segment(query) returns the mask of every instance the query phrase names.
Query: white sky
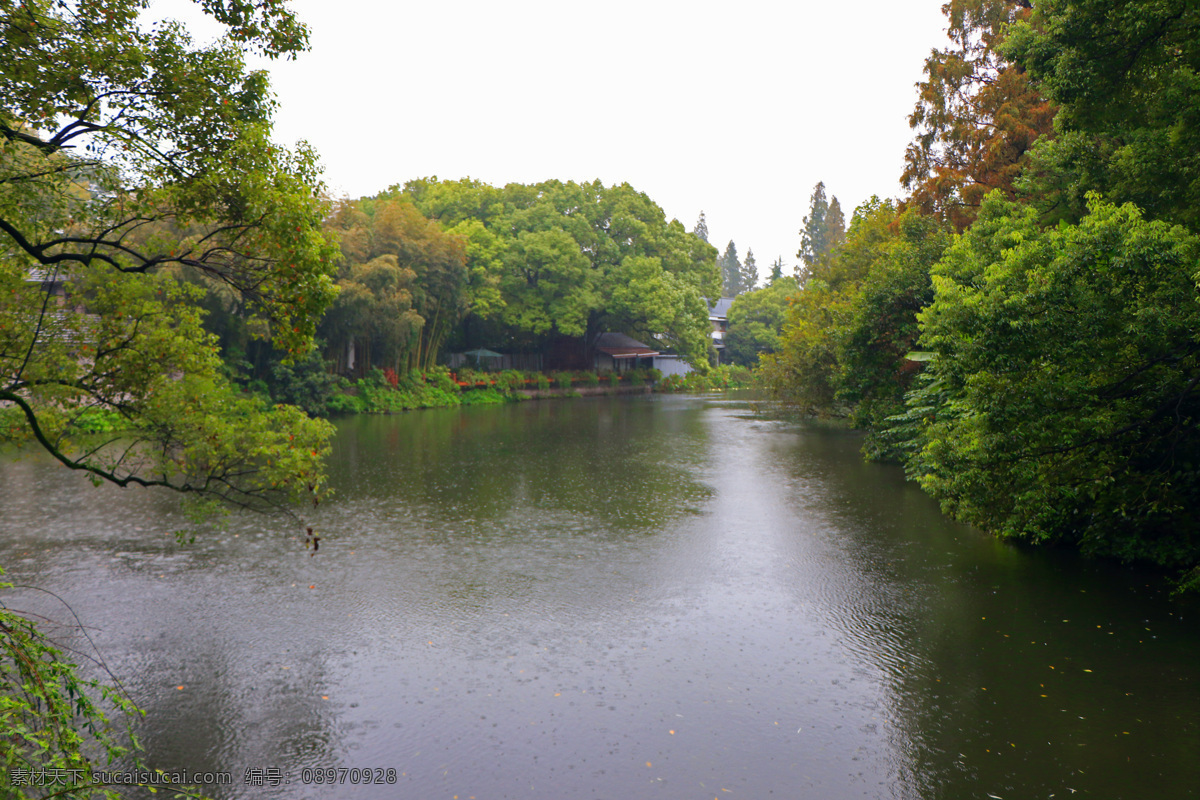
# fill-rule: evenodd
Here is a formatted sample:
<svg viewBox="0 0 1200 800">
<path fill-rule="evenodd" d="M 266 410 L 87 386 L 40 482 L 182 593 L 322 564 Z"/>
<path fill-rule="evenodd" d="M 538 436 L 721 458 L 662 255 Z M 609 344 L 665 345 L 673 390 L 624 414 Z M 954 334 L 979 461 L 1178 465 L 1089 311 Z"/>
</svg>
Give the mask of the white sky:
<svg viewBox="0 0 1200 800">
<path fill-rule="evenodd" d="M 946 44 L 940 0 L 889 0 L 702 3 L 671 0 L 608 0 L 600 4 L 543 0 L 400 2 L 384 0 L 293 0 L 292 5 L 312 30 L 311 50 L 292 62 L 267 62 L 279 101 L 275 137 L 283 144 L 306 138 L 321 156 L 332 191 L 358 198 L 417 177 L 474 178 L 496 185 L 550 179 L 631 183 L 691 230 L 703 209 L 712 241 L 721 251 L 732 238 L 742 259 L 751 247 L 763 276 L 777 255 L 790 271 L 813 186 L 822 179 L 847 213 L 871 195 L 899 196 L 904 148 L 912 137 L 907 123 L 928 51 Z M 153 11 L 192 20 L 181 0 L 155 3 Z"/>
</svg>

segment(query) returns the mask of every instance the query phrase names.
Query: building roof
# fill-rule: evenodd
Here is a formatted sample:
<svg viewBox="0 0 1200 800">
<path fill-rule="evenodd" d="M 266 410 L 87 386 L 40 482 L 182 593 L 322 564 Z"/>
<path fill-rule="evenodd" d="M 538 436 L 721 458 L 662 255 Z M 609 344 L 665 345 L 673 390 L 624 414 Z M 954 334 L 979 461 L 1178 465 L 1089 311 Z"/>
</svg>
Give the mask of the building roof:
<svg viewBox="0 0 1200 800">
<path fill-rule="evenodd" d="M 610 332 L 599 334 L 594 345 L 596 350 L 607 354 L 614 358 L 648 357 L 658 355 L 659 351 L 655 350 L 625 334 L 621 333 Z"/>
<path fill-rule="evenodd" d="M 710 319 L 716 318 L 721 319 L 727 318 L 729 309 L 735 298 L 723 297 L 718 299 L 715 303 L 709 306 L 709 315 Z"/>
</svg>

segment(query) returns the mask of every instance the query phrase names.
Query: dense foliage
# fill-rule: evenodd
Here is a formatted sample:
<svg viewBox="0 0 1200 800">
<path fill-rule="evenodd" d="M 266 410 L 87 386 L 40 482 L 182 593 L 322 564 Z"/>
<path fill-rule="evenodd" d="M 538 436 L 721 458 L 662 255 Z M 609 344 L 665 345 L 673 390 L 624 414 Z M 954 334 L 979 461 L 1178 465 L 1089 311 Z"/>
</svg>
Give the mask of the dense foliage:
<svg viewBox="0 0 1200 800">
<path fill-rule="evenodd" d="M 264 74 L 246 72 L 242 54 L 247 45 L 273 56 L 302 49 L 306 32 L 278 3 L 213 11 L 231 26 L 228 39 L 197 49 L 181 26 L 171 23 L 145 30 L 135 19 L 143 4 L 124 0 L 68 6 L 43 0 L 3 4 L 0 118 L 0 401 L 22 411 L 21 424 L 0 432 L 3 439 L 32 440 L 67 466 L 122 485 L 157 485 L 246 505 L 285 502 L 312 493 L 321 483 L 319 462 L 329 430 L 293 408 L 265 409 L 253 398 L 244 398 L 226 381 L 214 339 L 201 328 L 198 285 L 220 286 L 238 297 L 279 349 L 297 355 L 309 349 L 316 320 L 336 293 L 330 274 L 335 251 L 321 229 L 324 207 L 317 196 L 315 157 L 308 149 L 287 151 L 269 142 L 271 103 Z M 122 436 L 101 442 L 81 438 L 80 420 L 97 411 L 113 412 L 123 419 Z"/>
<path fill-rule="evenodd" d="M 973 227 L 949 249 L 934 269 L 935 299 L 921 314 L 923 345 L 938 355 L 929 364 L 929 377 L 939 393 L 939 403 L 921 434 L 921 451 L 910 461 L 910 471 L 954 514 L 1000 534 L 1036 541 L 1071 540 L 1088 551 L 1179 566 L 1193 565 L 1200 550 L 1200 480 L 1200 399 L 1193 391 L 1200 376 L 1200 311 L 1196 288 L 1200 263 L 1200 238 L 1182 228 L 1145 220 L 1133 205 L 1116 207 L 1096 199 L 1080 225 L 1040 229 L 1033 209 L 990 197 Z"/>
<path fill-rule="evenodd" d="M 621 331 L 638 338 L 653 339 L 701 369 L 707 366 L 709 324 L 705 299 L 719 296 L 720 284 L 715 249 L 676 220 L 667 221 L 661 208 L 627 184 L 607 187 L 597 181 L 589 183 L 550 181 L 534 185 L 511 184 L 499 189 L 474 180 L 446 181 L 431 178 L 411 181 L 376 198 L 373 202 L 404 199 L 465 242 L 467 276 L 453 341 L 461 346 L 535 350 L 554 353 L 566 365 L 587 366 L 587 347 L 601 331 Z"/>
<path fill-rule="evenodd" d="M 737 296 L 729 308 L 726 334 L 724 338 L 726 358 L 732 363 L 744 366 L 755 366 L 761 353 L 774 353 L 779 348 L 779 333 L 790 301 L 799 291 L 799 285 L 794 277 L 778 277 L 766 286 Z"/>
<path fill-rule="evenodd" d="M 328 225 L 340 236 L 342 258 L 338 284 L 341 292 L 322 322 L 319 330 L 339 373 L 348 370 L 350 352 L 355 355 L 360 367 L 385 366 L 400 372 L 431 368 L 443 343 L 469 307 L 465 238 L 447 234 L 440 225 L 422 215 L 410 201 L 390 199 L 340 203 Z"/>
<path fill-rule="evenodd" d="M 1049 221 L 1076 221 L 1087 212 L 1087 192 L 1097 191 L 1116 203 L 1133 202 L 1149 217 L 1200 228 L 1200 7 L 1188 0 L 1114 2 L 1049 0 L 1038 3 L 1032 16 L 1013 27 L 1003 49 L 1019 68 L 1023 68 L 1043 93 L 1060 106 L 1056 124 L 1060 135 L 1040 141 L 1032 154 L 1033 164 L 1021 181 L 1029 197 Z"/>
<path fill-rule="evenodd" d="M 231 384 L 215 338 L 202 327 L 202 301 L 212 292 L 226 295 L 287 360 L 309 352 L 317 319 L 337 293 L 331 276 L 337 249 L 325 234 L 315 155 L 305 145 L 289 151 L 270 141 L 272 102 L 264 73 L 245 69 L 247 50 L 273 58 L 305 49 L 308 33 L 280 0 L 199 3 L 227 31 L 223 39 L 201 48 L 178 23 L 145 26 L 138 21 L 146 2 L 115 0 L 69 3 L 48 0 L 0 1 L 0 381 L 1 441 L 36 447 L 98 483 L 168 487 L 209 507 L 218 503 L 274 509 L 319 496 L 330 426 L 291 406 L 273 406 Z M 5 607 L 0 615 L 0 749 L 3 796 L 21 798 L 65 793 L 42 781 L 18 781 L 21 771 L 63 770 L 62 778 L 84 784 L 73 797 L 114 796 L 89 780 L 91 759 L 120 753 L 102 713 L 107 701 L 129 711 L 121 698 L 79 678 L 73 666 L 21 615 Z"/>
<path fill-rule="evenodd" d="M 1200 240 L 1197 236 L 1200 136 L 1200 12 L 1189 2 L 1048 0 L 1034 6 L 1019 0 L 953 0 L 945 5 L 954 47 L 931 55 L 912 124 L 917 131 L 903 179 L 913 193 L 899 207 L 875 201 L 857 209 L 845 241 L 811 263 L 811 273 L 786 313 L 776 353 L 763 355 L 761 373 L 778 396 L 813 414 L 845 417 L 867 431 L 868 456 L 898 458 L 947 511 L 996 534 L 1032 542 L 1067 542 L 1089 552 L 1190 570 L 1190 582 L 1200 584 L 1198 386 L 1200 379 Z"/>
<path fill-rule="evenodd" d="M 1003 55 L 1003 47 L 1013 25 L 1029 18 L 1031 0 L 951 0 L 944 5 L 952 46 L 932 53 L 925 65 L 925 80 L 918 84 L 919 101 L 908 121 L 918 135 L 907 150 L 902 182 L 912 192 L 906 203 L 961 230 L 971 223 L 985 194 L 997 189 L 1011 196 L 1034 142 L 1051 131 L 1055 109 L 1039 86 L 1031 84 L 1028 73 Z"/>
</svg>

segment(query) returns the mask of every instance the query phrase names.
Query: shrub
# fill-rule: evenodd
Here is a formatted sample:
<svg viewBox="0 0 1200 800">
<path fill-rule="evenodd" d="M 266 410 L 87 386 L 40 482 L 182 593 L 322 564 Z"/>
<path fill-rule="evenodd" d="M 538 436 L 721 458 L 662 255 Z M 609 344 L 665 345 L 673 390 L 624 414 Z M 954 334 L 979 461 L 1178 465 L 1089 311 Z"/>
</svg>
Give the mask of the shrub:
<svg viewBox="0 0 1200 800">
<path fill-rule="evenodd" d="M 365 410 L 363 400 L 359 397 L 343 393 L 335 393 L 328 400 L 326 404 L 326 410 L 328 414 L 345 414 L 360 413 Z"/>
<path fill-rule="evenodd" d="M 675 392 L 682 391 L 684 387 L 684 379 L 682 375 L 676 374 L 672 374 L 657 383 L 657 387 L 659 391 L 668 392 Z"/>
<path fill-rule="evenodd" d="M 335 391 L 337 380 L 336 376 L 329 374 L 325 364 L 315 349 L 306 358 L 289 365 L 278 361 L 273 365 L 271 371 L 271 394 L 275 402 L 297 406 L 311 416 L 319 416 L 324 414 L 328 401 Z M 382 381 L 382 373 L 378 374 Z"/>
<path fill-rule="evenodd" d="M 445 393 L 454 394 L 460 391 L 460 388 L 451 376 L 449 368 L 445 366 L 435 366 L 423 374 L 422 378 L 424 383 L 430 384 Z"/>
<path fill-rule="evenodd" d="M 510 369 L 501 372 L 497 377 L 497 387 L 503 391 L 511 393 L 524 388 L 525 384 L 525 377 L 522 372 Z"/>
</svg>

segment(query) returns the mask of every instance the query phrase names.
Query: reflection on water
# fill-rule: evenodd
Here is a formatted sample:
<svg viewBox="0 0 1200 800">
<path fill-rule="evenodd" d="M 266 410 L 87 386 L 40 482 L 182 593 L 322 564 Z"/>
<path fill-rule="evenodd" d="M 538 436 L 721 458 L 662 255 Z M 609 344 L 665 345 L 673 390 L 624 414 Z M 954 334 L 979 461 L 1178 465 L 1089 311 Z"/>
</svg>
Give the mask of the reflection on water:
<svg viewBox="0 0 1200 800">
<path fill-rule="evenodd" d="M 153 767 L 233 772 L 234 787 L 211 789 L 218 797 L 487 798 L 737 797 L 916 798 L 1089 796 L 1109 798 L 1190 797 L 1200 785 L 1195 685 L 1200 675 L 1200 640 L 1191 618 L 1196 604 L 1170 604 L 1151 577 L 1002 545 L 948 521 L 893 468 L 861 462 L 855 436 L 756 418 L 735 402 L 682 398 L 601 398 L 343 420 L 330 466 L 337 498 L 319 511 L 324 538 L 317 557 L 263 518 L 235 519 L 229 530 L 181 549 L 171 498 L 144 491 L 97 490 L 43 460 L 0 463 L 0 559 L 15 581 L 55 591 L 81 616 L 111 668 L 148 712 L 140 731 Z M 327 787 L 301 784 L 305 767 L 395 767 L 398 786 Z M 46 594 L 16 589 L 5 602 L 61 620 L 70 616 Z M 244 786 L 247 768 L 280 768 L 291 785 Z"/>
</svg>

